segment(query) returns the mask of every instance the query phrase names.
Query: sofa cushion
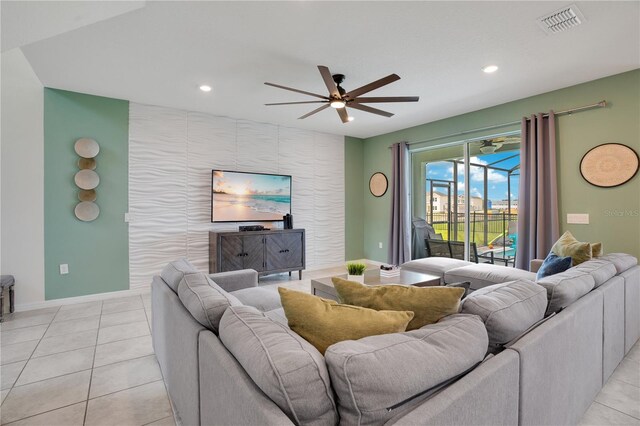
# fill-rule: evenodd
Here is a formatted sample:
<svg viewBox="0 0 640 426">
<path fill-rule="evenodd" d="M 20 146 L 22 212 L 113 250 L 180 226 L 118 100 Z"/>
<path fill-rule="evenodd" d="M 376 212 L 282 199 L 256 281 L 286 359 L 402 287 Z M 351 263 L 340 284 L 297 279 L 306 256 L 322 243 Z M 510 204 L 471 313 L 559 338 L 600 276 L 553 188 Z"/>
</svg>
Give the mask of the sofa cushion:
<svg viewBox="0 0 640 426">
<path fill-rule="evenodd" d="M 484 322 L 488 333 L 490 349 L 495 349 L 511 341 L 522 334 L 537 322 L 543 319 L 547 305 L 547 294 L 545 288 L 529 280 L 517 280 L 505 283 L 496 284 L 477 290 L 464 299 L 461 310 L 462 313 L 478 315 Z"/>
<path fill-rule="evenodd" d="M 564 272 L 555 275 L 549 276 L 537 281 L 537 283 L 546 289 L 548 302 L 546 315 L 549 315 L 560 310 L 569 305 L 591 291 L 595 285 L 595 280 L 591 275 L 574 267 Z"/>
<path fill-rule="evenodd" d="M 562 257 L 571 256 L 573 260 L 573 264 L 577 266 L 581 263 L 591 259 L 595 248 L 596 255 L 602 253 L 602 246 L 600 242 L 593 245 L 587 242 L 580 242 L 567 230 L 554 244 L 551 249 L 552 252 Z"/>
<path fill-rule="evenodd" d="M 333 345 L 325 352 L 325 360 L 328 367 L 333 387 L 336 393 L 341 424 L 350 425 L 365 425 L 382 424 L 395 415 L 396 411 L 389 410 L 400 406 L 430 389 L 468 370 L 483 360 L 487 350 L 488 340 L 486 330 L 480 318 L 474 315 L 455 314 L 444 318 L 438 322 L 413 331 L 368 337 L 353 341 L 345 341 Z"/>
<path fill-rule="evenodd" d="M 452 288 L 441 286 L 433 286 L 423 287 L 400 285 L 382 285 L 370 286 L 333 276 L 332 281 L 341 301 L 347 304 L 378 310 L 412 311 L 414 316 L 407 326 L 407 331 L 414 330 L 436 322 L 445 316 L 458 313 L 461 298 L 465 292 L 465 288 Z"/>
<path fill-rule="evenodd" d="M 614 265 L 616 269 L 616 273 L 619 274 L 629 269 L 638 264 L 637 258 L 631 255 L 623 253 L 612 253 L 599 257 L 600 260 L 605 260 L 610 262 Z"/>
<path fill-rule="evenodd" d="M 220 320 L 225 310 L 230 306 L 238 306 L 243 304 L 237 298 L 225 291 L 212 281 L 205 275 L 201 273 L 193 273 L 189 274 L 185 274 L 178 285 L 178 296 L 185 307 L 199 323 L 216 333 L 218 332 Z"/>
<path fill-rule="evenodd" d="M 326 364 L 321 354 L 310 344 L 284 325 L 270 318 L 253 307 L 242 306 L 228 308 L 222 318 L 220 325 L 220 339 L 256 384 L 296 425 L 334 425 L 338 423 L 338 416 Z"/>
<path fill-rule="evenodd" d="M 401 265 L 401 269 L 404 269 L 419 272 L 435 275 L 443 279 L 446 271 L 464 266 L 472 265 L 473 263 L 466 261 L 452 258 L 442 257 L 430 257 L 428 258 L 418 259 L 407 262 Z"/>
<path fill-rule="evenodd" d="M 160 274 L 160 276 L 171 289 L 176 293 L 178 292 L 178 286 L 180 282 L 185 274 L 197 273 L 199 271 L 185 258 L 184 258 L 171 262 L 164 267 Z"/>
<path fill-rule="evenodd" d="M 263 312 L 281 308 L 280 296 L 275 288 L 253 287 L 243 289 L 234 291 L 230 293 L 236 297 L 242 304 L 254 307 Z"/>
<path fill-rule="evenodd" d="M 536 274 L 529 271 L 499 265 L 485 264 L 471 264 L 471 265 L 453 269 L 445 272 L 445 283 L 451 282 L 468 281 L 471 283 L 470 289 L 474 290 L 498 283 L 502 283 L 519 279 L 535 281 Z"/>
<path fill-rule="evenodd" d="M 368 336 L 405 331 L 408 324 L 414 317 L 414 313 L 408 311 L 376 310 L 355 306 L 339 304 L 332 300 L 325 299 L 302 292 L 286 289 L 281 287 L 277 289 L 280 293 L 282 304 L 287 318 L 289 327 L 313 345 L 323 354 L 330 345 L 345 340 L 353 340 Z"/>
<path fill-rule="evenodd" d="M 272 310 L 265 312 L 264 311 L 265 317 L 266 316 L 274 321 L 279 323 L 287 327 L 288 327 L 288 321 L 285 313 L 283 308 L 279 308 L 277 309 Z"/>
<path fill-rule="evenodd" d="M 616 268 L 614 264 L 607 260 L 601 258 L 595 259 L 584 262 L 576 266 L 575 269 L 590 274 L 594 279 L 595 287 L 598 287 L 614 276 L 616 275 Z"/>
<path fill-rule="evenodd" d="M 536 279 L 540 279 L 548 276 L 563 272 L 570 268 L 573 262 L 571 256 L 561 257 L 552 252 L 550 252 L 544 260 L 541 266 L 537 271 L 536 275 Z"/>
</svg>

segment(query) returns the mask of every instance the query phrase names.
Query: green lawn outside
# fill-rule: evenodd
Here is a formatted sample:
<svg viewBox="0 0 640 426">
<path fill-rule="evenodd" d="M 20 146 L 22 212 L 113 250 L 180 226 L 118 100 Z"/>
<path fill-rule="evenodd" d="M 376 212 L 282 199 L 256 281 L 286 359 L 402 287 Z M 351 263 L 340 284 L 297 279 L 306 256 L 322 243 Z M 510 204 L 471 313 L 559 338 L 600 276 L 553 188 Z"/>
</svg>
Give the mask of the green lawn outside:
<svg viewBox="0 0 640 426">
<path fill-rule="evenodd" d="M 475 242 L 479 246 L 486 245 L 484 241 L 484 222 L 475 222 L 475 232 L 472 233 L 471 238 L 471 242 Z M 453 239 L 453 228 L 452 231 L 452 237 L 449 239 L 449 231 L 447 223 L 437 223 L 433 225 L 435 232 L 442 234 L 442 238 L 445 240 Z M 496 223 L 490 225 L 489 223 L 487 237 L 489 242 L 502 235 L 503 231 L 496 232 Z M 465 236 L 463 223 L 458 224 L 457 241 L 464 241 Z M 473 222 L 470 227 L 473 231 Z"/>
</svg>

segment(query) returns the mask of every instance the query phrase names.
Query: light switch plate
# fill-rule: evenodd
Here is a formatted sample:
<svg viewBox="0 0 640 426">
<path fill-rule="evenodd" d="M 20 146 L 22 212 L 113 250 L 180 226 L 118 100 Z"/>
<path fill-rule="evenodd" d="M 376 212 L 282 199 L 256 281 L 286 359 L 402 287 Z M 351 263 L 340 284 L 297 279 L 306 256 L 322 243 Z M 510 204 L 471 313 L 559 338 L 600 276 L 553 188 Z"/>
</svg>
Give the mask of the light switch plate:
<svg viewBox="0 0 640 426">
<path fill-rule="evenodd" d="M 589 224 L 589 214 L 567 214 L 567 223 L 570 224 Z"/>
<path fill-rule="evenodd" d="M 60 264 L 59 267 L 60 274 L 63 275 L 68 274 L 69 272 L 68 264 Z"/>
</svg>

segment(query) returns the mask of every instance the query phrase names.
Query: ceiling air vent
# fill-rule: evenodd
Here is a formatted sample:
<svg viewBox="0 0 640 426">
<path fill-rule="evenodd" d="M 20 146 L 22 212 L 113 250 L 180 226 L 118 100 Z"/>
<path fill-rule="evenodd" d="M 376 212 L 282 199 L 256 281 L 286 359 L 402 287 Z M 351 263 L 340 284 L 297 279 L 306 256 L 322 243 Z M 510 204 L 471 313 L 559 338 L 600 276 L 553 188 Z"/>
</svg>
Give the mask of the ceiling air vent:
<svg viewBox="0 0 640 426">
<path fill-rule="evenodd" d="M 537 22 L 542 29 L 548 34 L 554 34 L 562 32 L 577 26 L 585 22 L 585 18 L 575 4 L 573 4 L 562 8 L 542 17 L 538 18 Z"/>
</svg>

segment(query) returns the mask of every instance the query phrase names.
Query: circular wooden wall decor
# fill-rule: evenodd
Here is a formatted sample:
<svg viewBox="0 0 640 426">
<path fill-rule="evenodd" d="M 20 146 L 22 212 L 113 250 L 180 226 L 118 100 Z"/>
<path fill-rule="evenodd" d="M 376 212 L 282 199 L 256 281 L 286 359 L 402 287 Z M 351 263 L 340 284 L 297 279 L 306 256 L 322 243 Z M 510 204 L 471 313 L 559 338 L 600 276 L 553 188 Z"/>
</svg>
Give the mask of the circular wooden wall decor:
<svg viewBox="0 0 640 426">
<path fill-rule="evenodd" d="M 375 196 L 375 197 L 379 197 L 383 196 L 386 192 L 388 187 L 388 181 L 386 176 L 381 172 L 375 172 L 371 177 L 369 183 L 369 187 L 371 194 Z"/>
<path fill-rule="evenodd" d="M 584 179 L 592 185 L 600 187 L 614 187 L 622 185 L 632 179 L 638 171 L 640 160 L 637 153 L 631 148 L 625 145 L 616 143 L 605 143 L 597 146 L 588 151 L 583 157 L 580 164 L 580 171 Z"/>
<path fill-rule="evenodd" d="M 96 160 L 93 158 L 80 158 L 78 161 L 78 168 L 82 170 L 84 169 L 95 170 L 96 166 Z"/>
<path fill-rule="evenodd" d="M 97 198 L 96 192 L 93 188 L 89 190 L 80 190 L 78 194 L 78 199 L 81 201 L 89 201 L 91 202 L 96 200 Z"/>
</svg>

